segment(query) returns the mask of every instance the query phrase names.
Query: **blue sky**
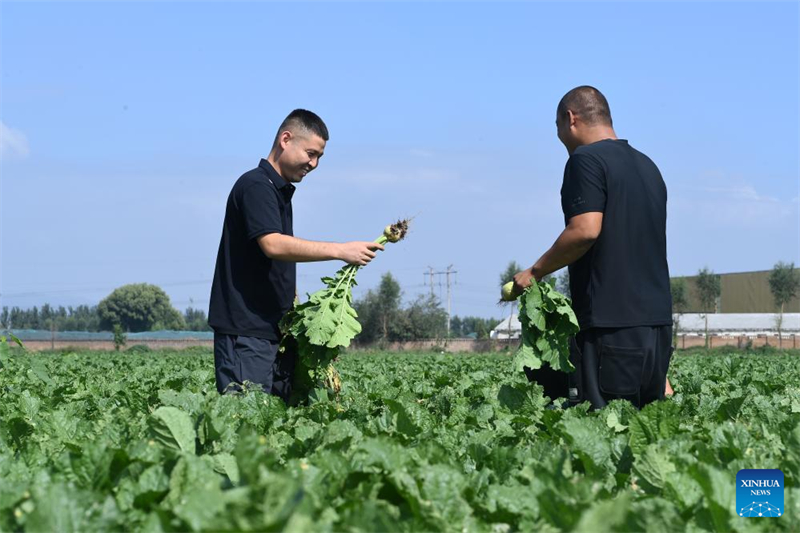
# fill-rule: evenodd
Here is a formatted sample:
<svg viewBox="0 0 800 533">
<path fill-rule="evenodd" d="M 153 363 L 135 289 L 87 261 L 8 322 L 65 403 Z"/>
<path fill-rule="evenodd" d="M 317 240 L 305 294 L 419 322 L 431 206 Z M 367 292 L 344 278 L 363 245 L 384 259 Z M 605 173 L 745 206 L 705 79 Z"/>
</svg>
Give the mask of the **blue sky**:
<svg viewBox="0 0 800 533">
<path fill-rule="evenodd" d="M 690 275 L 706 265 L 718 273 L 770 269 L 778 260 L 800 262 L 800 110 L 799 11 L 797 2 L 549 3 L 326 3 L 158 3 L 4 3 L 0 4 L 0 178 L 0 305 L 94 304 L 122 283 L 149 282 L 163 286 L 177 308 L 206 307 L 227 195 L 235 179 L 267 155 L 278 124 L 295 107 L 309 108 L 324 118 L 332 135 L 320 167 L 301 184 L 294 200 L 296 236 L 321 240 L 367 240 L 377 237 L 384 225 L 401 216 L 415 216 L 412 233 L 404 243 L 392 246 L 360 274 L 356 297 L 390 271 L 400 280 L 408 300 L 422 290 L 428 265 L 441 270 L 452 264 L 458 273 L 453 293 L 453 314 L 499 317 L 497 277 L 511 259 L 529 265 L 548 248 L 563 227 L 558 194 L 567 153 L 555 136 L 555 105 L 567 90 L 582 83 L 597 86 L 609 99 L 617 133 L 658 163 L 669 189 L 668 252 L 672 275 Z M 338 263 L 300 264 L 299 291 L 313 292 Z"/>
</svg>

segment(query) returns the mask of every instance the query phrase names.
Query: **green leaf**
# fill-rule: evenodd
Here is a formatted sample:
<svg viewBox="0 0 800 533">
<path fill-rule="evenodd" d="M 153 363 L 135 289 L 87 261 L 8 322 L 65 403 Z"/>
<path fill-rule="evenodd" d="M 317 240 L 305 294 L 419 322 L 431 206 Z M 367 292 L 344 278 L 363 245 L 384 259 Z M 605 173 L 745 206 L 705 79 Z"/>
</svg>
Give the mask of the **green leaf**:
<svg viewBox="0 0 800 533">
<path fill-rule="evenodd" d="M 12 333 L 8 332 L 8 336 L 10 340 L 17 344 L 20 348 L 24 348 L 22 341 L 16 336 Z"/>
<path fill-rule="evenodd" d="M 49 532 L 70 533 L 85 530 L 82 519 L 85 512 L 77 502 L 75 490 L 62 483 L 58 483 L 50 486 L 34 498 L 35 505 L 28 519 L 25 529 L 30 532 Z"/>
<path fill-rule="evenodd" d="M 631 511 L 631 497 L 630 493 L 621 493 L 619 496 L 611 500 L 605 500 L 596 502 L 582 514 L 580 520 L 575 528 L 576 532 L 598 532 L 623 531 L 629 529 L 622 526 L 626 523 L 626 518 Z"/>
<path fill-rule="evenodd" d="M 670 460 L 666 453 L 654 444 L 647 447 L 643 453 L 636 457 L 633 468 L 633 470 L 640 479 L 640 484 L 645 491 L 651 493 L 660 493 L 664 487 L 669 474 L 676 471 L 675 465 Z"/>
<path fill-rule="evenodd" d="M 357 315 L 351 304 L 352 298 L 351 289 L 355 282 L 355 269 L 345 267 L 338 272 L 336 278 L 332 282 L 328 283 L 328 287 L 311 295 L 309 301 L 314 305 L 296 307 L 291 326 L 289 328 L 295 337 L 305 336 L 311 345 L 324 346 L 329 348 L 346 347 L 357 334 L 361 332 L 361 324 L 356 320 Z M 294 325 L 298 323 L 302 323 L 304 331 Z M 301 350 L 301 358 L 305 354 Z"/>
<path fill-rule="evenodd" d="M 524 308 L 527 310 L 540 308 L 542 301 L 542 294 L 541 285 L 538 283 L 533 283 L 530 287 L 525 290 L 523 294 L 524 298 L 520 302 L 524 301 Z"/>
<path fill-rule="evenodd" d="M 347 347 L 355 336 L 361 332 L 362 328 L 357 319 L 357 314 L 348 301 L 344 300 L 340 300 L 336 302 L 336 307 L 334 310 L 335 328 L 326 345 L 328 348 Z"/>
<path fill-rule="evenodd" d="M 614 469 L 612 462 L 611 448 L 607 430 L 604 431 L 603 424 L 596 418 L 572 418 L 561 421 L 560 428 L 565 438 L 585 466 L 587 473 L 600 480 L 613 473 Z"/>
<path fill-rule="evenodd" d="M 575 369 L 569 359 L 569 338 L 579 330 L 577 320 L 571 308 L 569 300 L 547 283 L 537 282 L 528 287 L 520 298 L 520 321 L 522 328 L 522 342 L 514 357 L 513 368 L 520 372 L 525 366 L 537 370 L 545 361 L 554 369 L 570 372 Z"/>
<path fill-rule="evenodd" d="M 690 474 L 699 484 L 704 496 L 704 506 L 706 513 L 699 517 L 699 521 L 709 529 L 717 531 L 732 531 L 731 518 L 742 520 L 735 514 L 736 497 L 735 476 L 708 465 L 698 464 L 690 467 Z"/>
<path fill-rule="evenodd" d="M 542 362 L 540 358 L 536 356 L 534 348 L 523 342 L 515 353 L 512 364 L 515 371 L 522 372 L 525 367 L 533 369 L 541 368 Z"/>
<path fill-rule="evenodd" d="M 220 486 L 221 479 L 212 466 L 213 460 L 206 457 L 186 456 L 181 457 L 172 472 L 169 483 L 170 491 L 166 498 L 176 516 L 180 518 L 190 526 L 193 531 L 200 531 L 208 521 L 224 508 L 223 495 Z"/>
<path fill-rule="evenodd" d="M 166 446 L 178 450 L 194 454 L 195 452 L 195 446 L 196 432 L 190 416 L 186 412 L 174 407 L 167 406 L 158 408 L 151 416 L 149 422 L 150 432 L 157 441 Z"/>
<path fill-rule="evenodd" d="M 235 458 L 230 453 L 222 453 L 214 456 L 214 467 L 216 471 L 225 475 L 230 479 L 231 483 L 236 486 L 240 483 L 240 475 L 238 465 Z"/>
<path fill-rule="evenodd" d="M 624 425 L 619 422 L 619 418 L 616 412 L 609 412 L 606 418 L 606 422 L 609 428 L 613 429 L 616 432 L 622 432 L 629 427 Z"/>
<path fill-rule="evenodd" d="M 667 400 L 650 403 L 629 421 L 630 445 L 634 453 L 642 452 L 648 445 L 671 437 L 677 433 L 680 425 L 680 409 L 677 404 Z"/>
</svg>

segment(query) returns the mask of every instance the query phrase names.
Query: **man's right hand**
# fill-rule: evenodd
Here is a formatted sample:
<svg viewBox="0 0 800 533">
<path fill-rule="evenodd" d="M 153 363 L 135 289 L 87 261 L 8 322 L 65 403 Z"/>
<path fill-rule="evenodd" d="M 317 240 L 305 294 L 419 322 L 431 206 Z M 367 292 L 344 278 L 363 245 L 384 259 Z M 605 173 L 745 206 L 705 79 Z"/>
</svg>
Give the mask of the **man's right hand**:
<svg viewBox="0 0 800 533">
<path fill-rule="evenodd" d="M 375 242 L 363 241 L 352 241 L 340 244 L 340 258 L 349 264 L 354 265 L 363 266 L 367 264 L 376 257 L 376 251 L 380 250 L 384 250 L 384 246 Z"/>
</svg>

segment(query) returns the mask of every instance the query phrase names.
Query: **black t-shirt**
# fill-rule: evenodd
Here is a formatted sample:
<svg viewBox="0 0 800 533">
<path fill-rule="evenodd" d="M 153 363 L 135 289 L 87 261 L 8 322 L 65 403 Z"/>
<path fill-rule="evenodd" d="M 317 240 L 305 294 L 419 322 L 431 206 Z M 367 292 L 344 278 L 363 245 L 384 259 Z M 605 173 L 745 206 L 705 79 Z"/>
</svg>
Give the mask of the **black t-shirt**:
<svg viewBox="0 0 800 533">
<path fill-rule="evenodd" d="M 577 148 L 567 162 L 561 192 L 562 209 L 567 223 L 571 217 L 589 212 L 603 212 L 602 232 L 586 254 L 569 267 L 571 297 L 581 329 L 596 327 L 624 327 L 668 325 L 672 323 L 669 275 L 666 253 L 666 216 L 667 190 L 659 170 L 648 157 L 630 146 L 626 140 L 605 140 Z"/>
<path fill-rule="evenodd" d="M 274 260 L 267 257 L 259 247 L 257 237 L 271 233 L 293 234 L 291 200 L 295 187 L 282 178 L 266 160 L 262 159 L 258 167 L 244 174 L 236 181 L 228 198 L 221 241 L 218 252 L 209 308 L 209 325 L 218 333 L 256 337 L 272 340 L 279 340 L 278 322 L 293 304 L 296 288 L 296 263 Z"/>
</svg>

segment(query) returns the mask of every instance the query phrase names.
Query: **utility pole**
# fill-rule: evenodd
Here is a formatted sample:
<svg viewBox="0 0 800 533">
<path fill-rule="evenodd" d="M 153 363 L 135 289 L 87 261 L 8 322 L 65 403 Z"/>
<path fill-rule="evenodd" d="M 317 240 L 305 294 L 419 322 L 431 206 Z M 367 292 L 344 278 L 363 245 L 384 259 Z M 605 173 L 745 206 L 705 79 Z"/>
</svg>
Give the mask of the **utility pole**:
<svg viewBox="0 0 800 533">
<path fill-rule="evenodd" d="M 449 338 L 450 334 L 451 318 L 451 299 L 450 280 L 450 276 L 451 270 L 453 265 L 452 264 L 447 267 L 446 275 L 447 291 L 447 337 Z"/>
<path fill-rule="evenodd" d="M 447 267 L 446 271 L 435 271 L 432 267 L 428 266 L 429 285 L 430 283 L 431 296 L 434 296 L 434 275 L 439 276 L 439 284 L 441 287 L 441 276 L 444 275 L 446 284 L 447 310 L 447 321 L 446 325 L 448 338 L 450 334 L 451 324 L 451 285 L 455 283 L 455 279 L 451 280 L 451 274 L 455 275 L 458 272 L 454 270 L 452 264 Z"/>
</svg>

